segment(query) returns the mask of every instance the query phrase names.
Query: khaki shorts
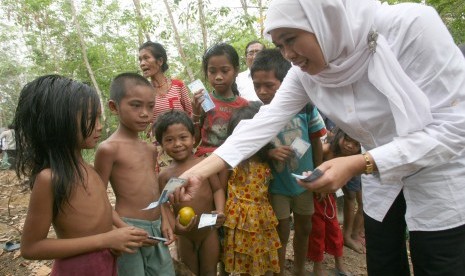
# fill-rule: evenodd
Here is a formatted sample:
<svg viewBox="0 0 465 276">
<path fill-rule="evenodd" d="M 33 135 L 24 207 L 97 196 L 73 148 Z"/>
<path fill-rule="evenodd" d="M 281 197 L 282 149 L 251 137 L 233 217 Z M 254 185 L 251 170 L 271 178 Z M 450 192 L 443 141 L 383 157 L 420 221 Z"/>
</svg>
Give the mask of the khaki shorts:
<svg viewBox="0 0 465 276">
<path fill-rule="evenodd" d="M 270 201 L 273 209 L 278 220 L 285 219 L 290 217 L 291 212 L 301 215 L 312 215 L 314 211 L 313 198 L 313 193 L 307 189 L 306 191 L 296 196 L 290 196 L 275 194 L 270 193 Z"/>
</svg>

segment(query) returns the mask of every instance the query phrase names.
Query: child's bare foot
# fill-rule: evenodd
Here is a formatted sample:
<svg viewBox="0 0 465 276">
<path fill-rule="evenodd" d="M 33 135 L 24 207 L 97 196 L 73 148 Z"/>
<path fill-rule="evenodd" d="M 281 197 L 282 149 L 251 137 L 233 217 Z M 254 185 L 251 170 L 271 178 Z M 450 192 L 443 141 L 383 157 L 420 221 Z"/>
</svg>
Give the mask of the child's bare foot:
<svg viewBox="0 0 465 276">
<path fill-rule="evenodd" d="M 314 268 L 313 273 L 312 275 L 317 276 L 328 276 L 328 275 L 325 269 L 321 269 L 315 270 Z"/>
<path fill-rule="evenodd" d="M 346 271 L 337 270 L 336 268 L 336 272 L 335 275 L 338 276 L 352 276 L 352 274 Z"/>
<path fill-rule="evenodd" d="M 344 246 L 345 246 L 351 249 L 360 254 L 364 254 L 366 253 L 366 249 L 364 245 L 361 241 L 350 238 L 344 238 Z"/>
<path fill-rule="evenodd" d="M 314 263 L 313 272 L 312 276 L 313 275 L 318 276 L 328 276 L 328 275 L 322 264 L 323 263 Z M 320 265 L 317 265 L 318 264 Z"/>
<path fill-rule="evenodd" d="M 340 257 L 336 257 L 335 260 L 335 275 L 338 276 L 352 276 L 352 275 L 346 268 L 343 262 L 343 258 L 342 256 Z"/>
<path fill-rule="evenodd" d="M 353 238 L 355 241 L 359 241 L 364 247 L 366 247 L 366 243 L 365 238 L 364 236 L 357 236 Z"/>
</svg>

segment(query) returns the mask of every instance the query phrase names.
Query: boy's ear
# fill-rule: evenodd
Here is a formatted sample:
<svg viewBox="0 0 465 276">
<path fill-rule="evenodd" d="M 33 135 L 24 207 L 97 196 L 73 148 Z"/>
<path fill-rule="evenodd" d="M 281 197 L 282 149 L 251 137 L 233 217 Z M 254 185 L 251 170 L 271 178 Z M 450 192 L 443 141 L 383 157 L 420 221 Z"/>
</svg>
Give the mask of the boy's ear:
<svg viewBox="0 0 465 276">
<path fill-rule="evenodd" d="M 118 107 L 117 103 L 113 100 L 109 100 L 108 102 L 108 106 L 112 114 L 118 115 Z"/>
</svg>

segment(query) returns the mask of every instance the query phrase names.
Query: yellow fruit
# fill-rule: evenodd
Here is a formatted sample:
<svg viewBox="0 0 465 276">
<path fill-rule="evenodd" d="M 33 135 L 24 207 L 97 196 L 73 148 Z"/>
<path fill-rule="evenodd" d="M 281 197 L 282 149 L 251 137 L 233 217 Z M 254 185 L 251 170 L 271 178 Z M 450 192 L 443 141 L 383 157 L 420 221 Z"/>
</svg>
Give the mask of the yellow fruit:
<svg viewBox="0 0 465 276">
<path fill-rule="evenodd" d="M 186 206 L 186 207 L 181 208 L 178 213 L 180 222 L 183 226 L 187 226 L 195 215 L 195 214 L 194 210 L 190 207 Z"/>
</svg>

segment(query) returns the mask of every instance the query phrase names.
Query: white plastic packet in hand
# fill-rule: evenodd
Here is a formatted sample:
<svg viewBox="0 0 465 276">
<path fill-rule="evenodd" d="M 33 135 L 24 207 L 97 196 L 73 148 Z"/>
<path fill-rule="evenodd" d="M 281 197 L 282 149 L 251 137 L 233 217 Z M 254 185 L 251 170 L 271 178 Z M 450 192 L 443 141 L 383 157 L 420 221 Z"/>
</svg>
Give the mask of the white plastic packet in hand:
<svg viewBox="0 0 465 276">
<path fill-rule="evenodd" d="M 344 196 L 344 193 L 342 189 L 341 188 L 339 189 L 335 192 L 337 198 L 338 197 Z"/>
<path fill-rule="evenodd" d="M 198 226 L 199 229 L 204 227 L 211 226 L 215 225 L 216 223 L 218 214 L 208 214 L 206 213 L 201 215 L 200 220 Z"/>
<path fill-rule="evenodd" d="M 317 168 L 318 169 L 313 170 L 311 174 L 307 176 L 294 174 L 295 173 L 291 173 L 291 175 L 300 180 L 304 182 L 310 182 L 314 181 L 323 175 L 323 172 Z"/>
<path fill-rule="evenodd" d="M 159 200 L 151 203 L 145 208 L 141 210 L 147 210 L 155 208 L 160 205 L 168 201 L 168 196 L 172 193 L 173 193 L 176 188 L 185 184 L 186 183 L 186 179 L 178 178 L 170 178 L 168 182 L 161 193 Z"/>
<path fill-rule="evenodd" d="M 207 112 L 215 107 L 215 105 L 210 96 L 207 90 L 202 82 L 198 79 L 193 82 L 189 84 L 188 85 L 188 86 L 192 93 L 194 93 L 201 89 L 203 89 L 203 97 L 204 99 L 201 105 L 204 111 Z"/>
<path fill-rule="evenodd" d="M 296 137 L 293 142 L 292 141 L 291 147 L 294 151 L 297 157 L 298 158 L 300 159 L 306 152 L 310 146 L 310 144 L 299 137 Z"/>
</svg>

